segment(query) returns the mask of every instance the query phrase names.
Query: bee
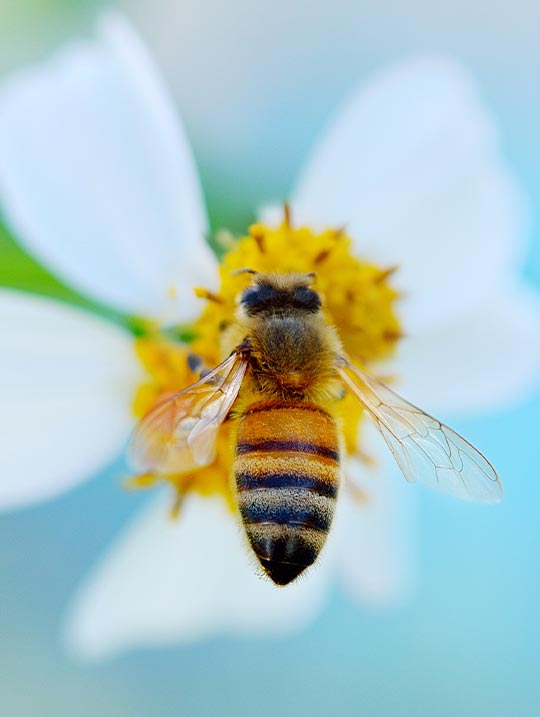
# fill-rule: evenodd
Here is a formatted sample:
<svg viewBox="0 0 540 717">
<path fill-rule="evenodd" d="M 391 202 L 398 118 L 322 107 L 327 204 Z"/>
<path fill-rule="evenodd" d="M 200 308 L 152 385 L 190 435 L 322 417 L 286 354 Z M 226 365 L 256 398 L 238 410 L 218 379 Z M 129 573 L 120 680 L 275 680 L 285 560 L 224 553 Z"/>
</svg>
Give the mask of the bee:
<svg viewBox="0 0 540 717">
<path fill-rule="evenodd" d="M 340 482 L 340 458 L 342 451 L 338 406 L 346 391 L 356 398 L 376 425 L 407 481 L 427 484 L 459 498 L 487 502 L 498 502 L 503 490 L 494 468 L 473 446 L 447 426 L 398 396 L 393 390 L 351 363 L 345 354 L 335 328 L 325 319 L 319 294 L 312 287 L 314 274 L 273 274 L 252 272 L 252 283 L 240 296 L 235 321 L 224 334 L 228 357 L 196 383 L 155 406 L 136 427 L 130 447 L 130 460 L 138 470 L 166 475 L 182 472 L 210 464 L 215 458 L 216 437 L 221 424 L 227 420 L 235 421 L 236 433 L 233 472 L 238 507 L 247 539 L 264 572 L 277 586 L 287 585 L 316 561 L 331 528 Z"/>
</svg>

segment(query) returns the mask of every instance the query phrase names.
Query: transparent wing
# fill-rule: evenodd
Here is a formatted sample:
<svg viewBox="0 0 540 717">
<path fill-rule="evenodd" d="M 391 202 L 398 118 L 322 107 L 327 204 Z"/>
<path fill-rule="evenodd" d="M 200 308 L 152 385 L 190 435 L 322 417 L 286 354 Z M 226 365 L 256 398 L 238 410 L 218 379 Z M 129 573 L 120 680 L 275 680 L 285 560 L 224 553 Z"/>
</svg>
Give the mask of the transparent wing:
<svg viewBox="0 0 540 717">
<path fill-rule="evenodd" d="M 452 429 L 403 399 L 388 387 L 351 364 L 345 357 L 339 357 L 338 371 L 344 384 L 361 402 L 371 416 L 391 451 L 406 480 L 410 482 L 420 482 L 462 499 L 490 503 L 499 502 L 502 497 L 502 486 L 495 470 L 486 458 Z"/>
<path fill-rule="evenodd" d="M 225 419 L 238 395 L 248 364 L 245 353 L 235 352 L 202 379 L 184 390 L 164 400 L 148 412 L 135 428 L 128 451 L 128 460 L 137 471 L 170 474 L 182 472 L 211 463 L 215 455 L 215 444 L 218 428 Z"/>
</svg>

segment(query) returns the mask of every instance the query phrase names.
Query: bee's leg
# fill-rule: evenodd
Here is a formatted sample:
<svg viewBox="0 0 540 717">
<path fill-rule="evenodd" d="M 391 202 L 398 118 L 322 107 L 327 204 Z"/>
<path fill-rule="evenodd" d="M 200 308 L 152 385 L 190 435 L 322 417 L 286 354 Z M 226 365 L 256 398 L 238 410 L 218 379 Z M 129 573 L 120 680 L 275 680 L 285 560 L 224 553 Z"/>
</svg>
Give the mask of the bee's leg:
<svg viewBox="0 0 540 717">
<path fill-rule="evenodd" d="M 364 505 L 369 503 L 369 498 L 368 494 L 349 477 L 345 476 L 345 487 L 349 494 L 352 499 L 355 503 Z"/>
<path fill-rule="evenodd" d="M 356 483 L 350 475 L 345 474 L 345 487 L 354 501 L 359 504 L 367 504 L 370 500 L 368 493 L 360 486 Z M 357 447 L 354 456 L 368 468 L 373 468 L 376 464 L 375 458 L 368 453 L 364 452 L 361 448 Z"/>
<path fill-rule="evenodd" d="M 376 461 L 371 454 L 368 453 L 359 447 L 357 447 L 354 454 L 366 467 L 371 468 L 375 467 Z"/>
</svg>

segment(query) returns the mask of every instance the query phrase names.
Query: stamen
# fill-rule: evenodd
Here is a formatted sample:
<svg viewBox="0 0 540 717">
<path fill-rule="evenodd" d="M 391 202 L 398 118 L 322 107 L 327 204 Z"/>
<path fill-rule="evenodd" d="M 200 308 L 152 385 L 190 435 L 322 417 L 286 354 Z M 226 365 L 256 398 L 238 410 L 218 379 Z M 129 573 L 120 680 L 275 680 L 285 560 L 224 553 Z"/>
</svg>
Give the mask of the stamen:
<svg viewBox="0 0 540 717">
<path fill-rule="evenodd" d="M 347 228 L 347 226 L 348 225 L 344 224 L 340 227 L 336 228 L 332 230 L 332 234 L 335 239 L 338 239 L 342 237 L 346 234 Z"/>
<path fill-rule="evenodd" d="M 180 512 L 186 496 L 187 490 L 185 489 L 183 490 L 177 489 L 176 495 L 170 510 L 170 519 L 174 520 L 178 519 Z"/>
<path fill-rule="evenodd" d="M 284 211 L 284 222 L 285 226 L 289 228 L 292 226 L 291 211 L 288 201 L 286 201 L 285 200 L 283 209 Z"/>
<path fill-rule="evenodd" d="M 260 225 L 252 225 L 249 230 L 250 235 L 254 240 L 259 250 L 262 254 L 266 253 L 264 230 Z"/>
<path fill-rule="evenodd" d="M 318 265 L 328 258 L 332 251 L 332 248 L 329 247 L 320 251 L 315 257 L 313 262 L 317 265 Z"/>
<path fill-rule="evenodd" d="M 252 269 L 248 268 L 243 268 L 232 271 L 230 275 L 235 276 L 241 275 L 247 273 L 252 275 L 256 275 L 259 273 L 258 272 Z"/>
<path fill-rule="evenodd" d="M 397 341 L 401 339 L 405 338 L 405 334 L 401 330 L 397 329 L 385 329 L 383 332 L 383 338 L 389 341 Z"/>
<path fill-rule="evenodd" d="M 399 265 L 393 265 L 385 269 L 380 271 L 374 280 L 374 283 L 379 284 L 384 282 L 390 277 L 399 269 Z"/>
<path fill-rule="evenodd" d="M 196 297 L 208 300 L 218 304 L 223 304 L 224 300 L 218 295 L 206 289 L 199 287 L 195 287 L 194 292 Z"/>
<path fill-rule="evenodd" d="M 123 480 L 123 485 L 125 489 L 130 490 L 147 489 L 153 487 L 157 481 L 157 477 L 153 474 L 149 473 L 144 473 L 142 474 L 128 477 Z"/>
</svg>

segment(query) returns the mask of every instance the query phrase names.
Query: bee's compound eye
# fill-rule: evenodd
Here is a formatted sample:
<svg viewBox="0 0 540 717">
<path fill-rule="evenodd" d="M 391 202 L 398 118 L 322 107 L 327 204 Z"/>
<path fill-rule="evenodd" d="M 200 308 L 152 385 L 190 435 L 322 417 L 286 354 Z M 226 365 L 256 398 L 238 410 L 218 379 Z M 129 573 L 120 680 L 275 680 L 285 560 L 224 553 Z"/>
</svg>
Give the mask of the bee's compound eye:
<svg viewBox="0 0 540 717">
<path fill-rule="evenodd" d="M 320 299 L 317 293 L 308 287 L 297 287 L 293 292 L 293 298 L 295 306 L 296 306 L 307 311 L 314 312 L 318 311 L 321 305 Z"/>
<path fill-rule="evenodd" d="M 259 292 L 259 288 L 257 286 L 253 286 L 247 288 L 243 293 L 241 298 L 241 302 L 247 306 L 253 305 L 257 300 Z"/>
<path fill-rule="evenodd" d="M 254 314 L 272 305 L 276 298 L 276 290 L 271 286 L 267 284 L 260 284 L 246 288 L 242 296 L 241 303 L 249 314 Z"/>
</svg>

